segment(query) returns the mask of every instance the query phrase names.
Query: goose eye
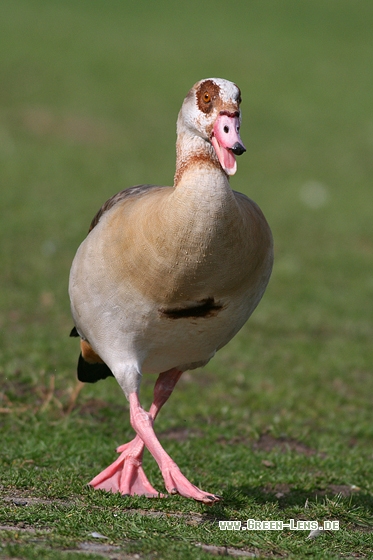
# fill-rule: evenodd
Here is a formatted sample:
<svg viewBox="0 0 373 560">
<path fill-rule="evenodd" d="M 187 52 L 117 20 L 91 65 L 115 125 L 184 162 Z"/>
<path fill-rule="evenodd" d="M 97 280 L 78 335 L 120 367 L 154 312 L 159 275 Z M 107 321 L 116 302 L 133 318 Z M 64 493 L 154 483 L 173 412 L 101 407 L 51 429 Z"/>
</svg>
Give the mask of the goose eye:
<svg viewBox="0 0 373 560">
<path fill-rule="evenodd" d="M 205 92 L 203 96 L 203 99 L 205 103 L 209 103 L 211 101 L 211 97 L 209 93 L 207 92 Z"/>
</svg>

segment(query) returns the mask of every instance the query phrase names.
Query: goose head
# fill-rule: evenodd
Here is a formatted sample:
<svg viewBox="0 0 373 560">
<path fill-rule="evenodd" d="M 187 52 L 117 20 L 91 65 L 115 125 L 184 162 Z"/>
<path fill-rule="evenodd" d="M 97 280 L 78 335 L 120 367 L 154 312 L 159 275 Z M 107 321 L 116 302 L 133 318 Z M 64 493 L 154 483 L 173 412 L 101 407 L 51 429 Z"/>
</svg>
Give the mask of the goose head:
<svg viewBox="0 0 373 560">
<path fill-rule="evenodd" d="M 246 150 L 240 137 L 241 111 L 240 112 L 241 95 L 240 90 L 234 83 L 227 80 L 216 78 L 200 80 L 191 88 L 184 101 L 178 116 L 177 127 L 178 138 L 177 145 L 177 158 L 185 161 L 181 162 L 185 166 L 186 160 L 191 158 L 195 161 L 199 158 L 205 161 L 209 158 L 212 163 L 222 168 L 226 175 L 234 175 L 237 168 L 235 156 L 243 154 Z"/>
</svg>

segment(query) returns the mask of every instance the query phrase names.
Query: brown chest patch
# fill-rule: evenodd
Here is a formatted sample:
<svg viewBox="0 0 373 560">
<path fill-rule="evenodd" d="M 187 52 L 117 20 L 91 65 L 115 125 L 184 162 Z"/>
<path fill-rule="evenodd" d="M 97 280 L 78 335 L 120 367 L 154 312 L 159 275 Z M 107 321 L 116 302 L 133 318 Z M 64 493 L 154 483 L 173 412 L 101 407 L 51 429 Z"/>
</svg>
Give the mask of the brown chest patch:
<svg viewBox="0 0 373 560">
<path fill-rule="evenodd" d="M 219 169 L 221 168 L 220 164 L 217 158 L 208 153 L 200 152 L 191 156 L 185 160 L 179 160 L 178 163 L 174 178 L 174 186 L 177 186 L 186 170 L 195 166 L 202 166 L 200 165 L 208 166 Z"/>
</svg>

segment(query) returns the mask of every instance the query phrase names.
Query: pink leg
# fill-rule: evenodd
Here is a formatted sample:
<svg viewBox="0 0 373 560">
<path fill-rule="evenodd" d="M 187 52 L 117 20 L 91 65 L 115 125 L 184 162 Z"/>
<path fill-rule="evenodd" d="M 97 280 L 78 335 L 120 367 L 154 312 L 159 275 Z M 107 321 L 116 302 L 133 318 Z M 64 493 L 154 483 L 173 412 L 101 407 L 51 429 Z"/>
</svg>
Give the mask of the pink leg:
<svg viewBox="0 0 373 560">
<path fill-rule="evenodd" d="M 155 490 L 148 480 L 142 467 L 142 459 L 144 448 L 144 443 L 138 434 L 132 441 L 117 448 L 117 452 L 122 454 L 108 467 L 93 479 L 89 484 L 96 489 L 101 489 L 115 493 L 118 492 L 125 495 L 144 495 L 148 497 L 160 497 L 164 496 Z M 154 399 L 148 414 L 153 423 L 159 411 L 168 399 L 181 375 L 180 371 L 174 369 L 161 373 L 158 378 L 154 390 Z"/>
<path fill-rule="evenodd" d="M 194 499 L 209 504 L 219 501 L 219 497 L 215 495 L 204 492 L 192 484 L 188 480 L 181 472 L 177 465 L 165 451 L 162 447 L 153 430 L 153 419 L 150 413 L 147 413 L 141 406 L 139 401 L 138 394 L 134 392 L 129 395 L 131 423 L 136 432 L 157 462 L 162 473 L 167 491 L 172 494 L 179 494 L 185 497 Z M 164 384 L 168 380 L 164 379 Z"/>
</svg>

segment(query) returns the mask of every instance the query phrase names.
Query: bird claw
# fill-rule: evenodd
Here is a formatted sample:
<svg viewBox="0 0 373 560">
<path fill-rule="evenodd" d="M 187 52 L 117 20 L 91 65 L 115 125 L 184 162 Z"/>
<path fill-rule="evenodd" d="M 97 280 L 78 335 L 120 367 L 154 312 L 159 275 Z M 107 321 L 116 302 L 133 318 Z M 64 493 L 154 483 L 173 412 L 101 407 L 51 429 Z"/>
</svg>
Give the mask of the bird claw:
<svg viewBox="0 0 373 560">
<path fill-rule="evenodd" d="M 220 501 L 221 497 L 216 495 L 205 492 L 194 485 L 183 475 L 175 463 L 174 464 L 166 468 L 162 469 L 162 473 L 167 491 L 171 494 L 178 494 L 184 497 L 193 499 L 204 503 L 210 505 Z"/>
<path fill-rule="evenodd" d="M 156 490 L 149 482 L 142 467 L 141 458 L 142 454 L 136 453 L 138 444 L 137 437 L 133 441 L 118 448 L 122 452 L 120 457 L 93 479 L 89 484 L 95 488 L 115 493 L 120 492 L 123 496 L 134 495 L 142 495 L 151 498 L 161 498 L 166 496 Z"/>
</svg>

